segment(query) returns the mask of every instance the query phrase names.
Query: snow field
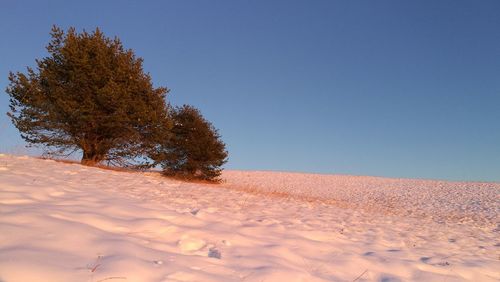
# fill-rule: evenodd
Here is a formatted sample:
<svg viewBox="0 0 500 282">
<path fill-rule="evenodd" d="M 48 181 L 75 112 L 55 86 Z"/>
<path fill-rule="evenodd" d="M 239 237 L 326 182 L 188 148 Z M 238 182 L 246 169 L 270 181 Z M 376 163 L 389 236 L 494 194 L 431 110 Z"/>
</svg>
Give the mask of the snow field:
<svg viewBox="0 0 500 282">
<path fill-rule="evenodd" d="M 221 185 L 193 184 L 166 179 L 154 173 L 126 173 L 23 157 L 0 155 L 0 282 L 31 281 L 285 281 L 500 281 L 500 246 L 498 222 L 500 184 L 432 181 L 264 172 L 227 171 L 224 175 L 228 182 Z"/>
</svg>

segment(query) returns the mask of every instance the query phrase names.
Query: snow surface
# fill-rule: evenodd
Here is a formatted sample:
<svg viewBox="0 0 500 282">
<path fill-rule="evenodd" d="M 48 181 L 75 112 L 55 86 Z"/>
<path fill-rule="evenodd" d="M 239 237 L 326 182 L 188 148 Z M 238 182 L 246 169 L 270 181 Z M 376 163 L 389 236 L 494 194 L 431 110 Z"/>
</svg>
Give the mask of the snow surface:
<svg viewBox="0 0 500 282">
<path fill-rule="evenodd" d="M 134 173 L 113 171 L 26 157 L 0 155 L 0 282 L 51 281 L 159 281 L 290 281 L 500 281 L 500 183 L 454 182 L 350 176 L 266 172 L 228 171 L 224 173 L 226 183 L 219 185 L 185 183 L 165 178 L 156 173 Z"/>
</svg>

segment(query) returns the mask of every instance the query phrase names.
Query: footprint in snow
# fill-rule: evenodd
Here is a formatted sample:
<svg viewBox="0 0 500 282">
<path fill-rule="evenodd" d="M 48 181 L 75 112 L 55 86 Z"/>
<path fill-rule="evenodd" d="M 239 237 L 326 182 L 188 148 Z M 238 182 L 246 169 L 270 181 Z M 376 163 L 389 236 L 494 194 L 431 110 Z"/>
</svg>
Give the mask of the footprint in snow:
<svg viewBox="0 0 500 282">
<path fill-rule="evenodd" d="M 401 281 L 401 280 L 395 277 L 389 276 L 382 276 L 379 281 L 382 282 L 397 282 Z"/>
<path fill-rule="evenodd" d="M 421 256 L 420 261 L 426 264 L 437 266 L 448 266 L 451 264 L 447 261 L 440 261 L 436 262 L 437 259 L 435 259 L 431 257 L 422 257 Z"/>
<path fill-rule="evenodd" d="M 154 264 L 158 266 L 163 265 L 163 261 L 161 260 L 156 260 L 152 262 L 154 263 Z"/>
<path fill-rule="evenodd" d="M 220 259 L 222 258 L 222 254 L 221 253 L 216 247 L 211 247 L 213 248 L 210 248 L 208 253 L 208 257 L 213 258 Z"/>
<path fill-rule="evenodd" d="M 192 209 L 190 212 L 192 215 L 196 216 L 200 210 L 199 208 L 194 208 L 196 209 Z"/>
</svg>

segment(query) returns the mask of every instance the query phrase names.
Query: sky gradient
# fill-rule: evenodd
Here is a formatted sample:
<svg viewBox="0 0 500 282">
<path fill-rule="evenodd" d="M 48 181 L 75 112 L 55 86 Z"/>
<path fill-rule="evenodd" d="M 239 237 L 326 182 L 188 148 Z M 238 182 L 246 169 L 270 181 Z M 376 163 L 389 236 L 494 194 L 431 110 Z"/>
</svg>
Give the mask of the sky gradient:
<svg viewBox="0 0 500 282">
<path fill-rule="evenodd" d="M 23 153 L 24 142 L 5 114 L 8 110 L 8 97 L 4 92 L 9 71 L 25 71 L 26 66 L 35 66 L 35 58 L 46 56 L 45 46 L 50 39 L 49 32 L 52 25 L 90 30 L 99 27 L 108 36 L 118 36 L 125 46 L 144 59 L 144 67 L 151 75 L 156 86 L 165 86 L 171 89 L 168 100 L 175 105 L 193 104 L 219 129 L 230 154 L 227 169 L 274 170 L 456 180 L 500 181 L 500 16 L 500 1 L 396 1 L 66 1 L 5 1 L 0 12 L 0 89 L 0 152 Z"/>
</svg>

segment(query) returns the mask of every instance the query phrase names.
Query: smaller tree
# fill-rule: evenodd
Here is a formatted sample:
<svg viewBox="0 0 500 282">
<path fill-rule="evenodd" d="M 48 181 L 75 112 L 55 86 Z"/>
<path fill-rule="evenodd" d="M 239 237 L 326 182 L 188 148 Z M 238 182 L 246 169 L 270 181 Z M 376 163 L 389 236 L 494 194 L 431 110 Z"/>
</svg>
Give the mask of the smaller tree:
<svg viewBox="0 0 500 282">
<path fill-rule="evenodd" d="M 150 157 L 162 166 L 164 175 L 177 177 L 185 179 L 194 179 L 218 182 L 222 170 L 221 166 L 226 163 L 228 154 L 218 132 L 211 123 L 204 119 L 199 110 L 189 105 L 170 109 L 170 120 L 174 122 L 171 131 L 171 137 L 158 146 L 157 151 Z"/>
</svg>

